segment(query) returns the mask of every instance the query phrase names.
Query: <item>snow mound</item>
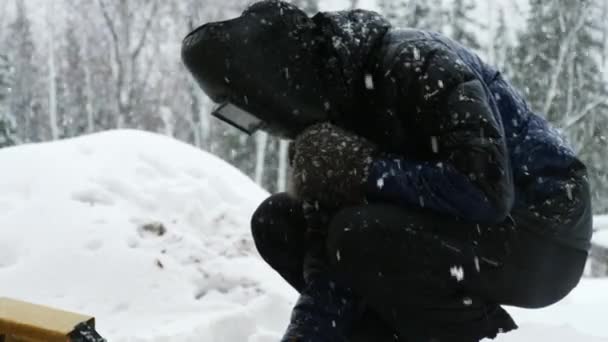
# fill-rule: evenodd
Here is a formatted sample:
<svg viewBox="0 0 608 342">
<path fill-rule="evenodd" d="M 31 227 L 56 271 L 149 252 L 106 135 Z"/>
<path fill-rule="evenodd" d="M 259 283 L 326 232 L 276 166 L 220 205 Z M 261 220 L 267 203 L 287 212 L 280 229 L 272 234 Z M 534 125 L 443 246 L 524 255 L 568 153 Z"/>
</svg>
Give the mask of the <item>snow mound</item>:
<svg viewBox="0 0 608 342">
<path fill-rule="evenodd" d="M 286 323 L 294 294 L 258 257 L 249 235 L 249 218 L 255 208 L 268 194 L 239 171 L 214 156 L 167 137 L 138 131 L 125 130 L 108 132 L 54 143 L 21 146 L 1 150 L 0 205 L 0 295 L 12 297 L 95 315 L 101 332 L 112 341 L 268 341 L 268 331 L 280 331 Z M 274 306 L 279 308 L 280 316 L 257 318 Z"/>
<path fill-rule="evenodd" d="M 587 279 L 582 280 L 578 287 L 573 290 L 568 296 L 558 303 L 542 309 L 534 310 L 528 310 L 517 308 L 507 307 L 508 312 L 511 313 L 520 328 L 512 333 L 501 335 L 495 341 L 500 342 L 539 342 L 543 341 L 564 342 L 574 341 L 589 342 L 608 342 L 608 332 L 605 321 L 606 306 L 608 302 L 608 279 Z"/>
</svg>

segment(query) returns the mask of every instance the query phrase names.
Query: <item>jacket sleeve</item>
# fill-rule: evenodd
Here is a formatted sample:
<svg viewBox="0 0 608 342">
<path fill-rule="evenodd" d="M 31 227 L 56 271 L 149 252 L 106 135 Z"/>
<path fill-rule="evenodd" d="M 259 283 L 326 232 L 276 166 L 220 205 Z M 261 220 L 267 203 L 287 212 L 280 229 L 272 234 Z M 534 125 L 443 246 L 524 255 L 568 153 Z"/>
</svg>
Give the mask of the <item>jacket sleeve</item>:
<svg viewBox="0 0 608 342">
<path fill-rule="evenodd" d="M 429 132 L 427 140 L 419 142 L 422 148 L 428 148 L 430 157 L 424 160 L 411 160 L 395 155 L 386 155 L 373 160 L 368 180 L 368 193 L 371 198 L 389 199 L 408 205 L 416 205 L 446 214 L 453 215 L 469 221 L 492 223 L 503 221 L 512 209 L 514 193 L 511 170 L 500 117 L 486 87 L 456 54 L 442 44 L 421 40 L 407 43 L 390 64 L 389 74 L 402 96 L 409 97 L 411 112 L 399 114 L 416 116 L 415 122 L 425 132 Z"/>
</svg>

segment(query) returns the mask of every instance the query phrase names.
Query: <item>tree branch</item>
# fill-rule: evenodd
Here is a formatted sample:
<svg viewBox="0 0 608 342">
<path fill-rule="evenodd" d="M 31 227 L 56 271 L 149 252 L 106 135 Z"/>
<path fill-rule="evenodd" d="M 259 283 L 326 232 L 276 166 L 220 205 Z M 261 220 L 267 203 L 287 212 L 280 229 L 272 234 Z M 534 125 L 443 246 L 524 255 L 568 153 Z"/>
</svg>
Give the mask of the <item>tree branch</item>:
<svg viewBox="0 0 608 342">
<path fill-rule="evenodd" d="M 587 14 L 589 11 L 589 7 L 586 7 L 582 12 L 576 24 L 568 34 L 560 46 L 557 60 L 553 72 L 552 70 L 549 89 L 544 103 L 542 112 L 547 116 L 557 94 L 557 89 L 559 78 L 563 68 L 564 61 L 574 39 L 579 31 L 583 26 L 587 18 Z"/>
<path fill-rule="evenodd" d="M 106 5 L 103 0 L 97 0 L 100 7 L 104 20 L 112 38 L 113 43 L 114 57 L 117 69 L 116 84 L 115 94 L 117 102 L 116 103 L 117 107 L 116 109 L 120 112 L 116 115 L 123 115 L 122 111 L 121 96 L 121 92 L 124 85 L 124 66 L 121 57 L 120 40 L 116 28 L 115 24 L 111 17 L 109 13 Z"/>
<path fill-rule="evenodd" d="M 131 55 L 132 60 L 136 60 L 142 49 L 146 41 L 148 32 L 153 20 L 156 16 L 159 6 L 159 1 L 154 1 L 149 15 L 146 20 L 142 34 L 139 41 Z"/>
<path fill-rule="evenodd" d="M 102 12 L 103 17 L 110 32 L 111 37 L 114 42 L 114 48 L 115 58 L 118 59 L 120 55 L 119 42 L 119 37 L 116 30 L 115 25 L 109 14 L 106 6 L 103 0 L 98 0 L 98 3 Z"/>
<path fill-rule="evenodd" d="M 608 99 L 597 99 L 597 100 L 589 104 L 575 117 L 567 118 L 560 123 L 560 129 L 566 130 L 571 128 L 586 117 L 588 115 L 595 109 L 603 105 L 608 105 Z"/>
</svg>

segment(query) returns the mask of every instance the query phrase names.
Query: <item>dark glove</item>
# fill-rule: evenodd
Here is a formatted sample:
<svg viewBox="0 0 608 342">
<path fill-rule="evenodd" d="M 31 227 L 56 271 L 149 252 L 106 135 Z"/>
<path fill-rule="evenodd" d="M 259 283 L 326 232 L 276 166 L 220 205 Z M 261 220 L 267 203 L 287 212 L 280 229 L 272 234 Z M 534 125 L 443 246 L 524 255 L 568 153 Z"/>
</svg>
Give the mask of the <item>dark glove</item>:
<svg viewBox="0 0 608 342">
<path fill-rule="evenodd" d="M 336 208 L 365 202 L 365 184 L 376 146 L 364 138 L 356 135 L 329 123 L 323 123 L 309 127 L 298 136 L 290 147 L 293 175 L 292 184 L 294 195 L 301 200 L 313 203 L 317 200 L 323 208 Z"/>
</svg>

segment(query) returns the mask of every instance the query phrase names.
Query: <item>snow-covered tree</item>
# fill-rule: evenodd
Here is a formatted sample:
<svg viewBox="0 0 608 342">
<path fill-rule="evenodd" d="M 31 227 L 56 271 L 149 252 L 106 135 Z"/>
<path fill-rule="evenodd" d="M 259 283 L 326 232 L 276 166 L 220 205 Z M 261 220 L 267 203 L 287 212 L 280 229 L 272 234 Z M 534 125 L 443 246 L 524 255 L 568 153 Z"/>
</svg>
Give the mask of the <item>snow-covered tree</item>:
<svg viewBox="0 0 608 342">
<path fill-rule="evenodd" d="M 148 81 L 146 68 L 150 64 L 144 63 L 143 52 L 145 47 L 149 42 L 149 34 L 151 26 L 157 22 L 161 1 L 157 0 L 147 1 L 119 0 L 115 1 L 97 0 L 101 14 L 104 20 L 106 31 L 110 38 L 113 58 L 114 98 L 114 109 L 118 116 L 117 127 L 137 127 L 137 103 L 144 96 Z"/>
<path fill-rule="evenodd" d="M 92 93 L 90 72 L 85 69 L 88 68 L 85 58 L 85 50 L 83 44 L 89 43 L 85 33 L 79 30 L 79 19 L 73 14 L 68 14 L 65 23 L 65 27 L 63 33 L 63 39 L 62 56 L 58 62 L 60 71 L 58 77 L 60 81 L 58 85 L 60 94 L 59 105 L 60 111 L 59 111 L 61 134 L 62 137 L 69 137 L 78 136 L 95 130 L 95 116 L 92 102 L 91 101 Z"/>
<path fill-rule="evenodd" d="M 446 13 L 441 0 L 378 0 L 378 5 L 382 14 L 396 27 L 408 27 L 432 30 L 434 31 L 443 32 L 445 16 Z"/>
<path fill-rule="evenodd" d="M 591 187 L 596 200 L 594 208 L 598 212 L 608 210 L 608 177 L 608 165 L 605 157 L 608 152 L 608 147 L 605 135 L 608 128 L 608 94 L 605 80 L 600 72 L 600 61 L 604 48 L 598 28 L 606 24 L 598 14 L 603 1 L 599 0 L 583 0 L 574 2 L 566 0 L 530 0 L 531 11 L 526 29 L 519 35 L 519 44 L 512 58 L 514 80 L 525 93 L 533 109 L 544 116 L 564 133 L 574 145 L 579 156 L 589 168 Z"/>
<path fill-rule="evenodd" d="M 475 26 L 482 26 L 473 18 L 472 13 L 476 7 L 476 2 L 471 0 L 453 0 L 447 14 L 447 27 L 446 32 L 451 38 L 468 47 L 474 49 L 478 49 L 481 47 L 475 34 L 474 29 Z"/>
<path fill-rule="evenodd" d="M 15 144 L 15 140 L 14 121 L 9 114 L 7 101 L 9 95 L 10 83 L 9 76 L 10 68 L 7 57 L 0 54 L 0 148 Z"/>
<path fill-rule="evenodd" d="M 51 138 L 56 141 L 59 137 L 59 127 L 57 117 L 57 88 L 56 84 L 57 80 L 57 73 L 55 43 L 55 35 L 54 10 L 55 0 L 50 0 L 46 2 L 48 7 L 47 12 L 47 25 L 48 29 L 47 44 L 48 50 L 47 55 L 48 75 L 47 79 L 48 101 L 48 109 L 49 125 L 51 133 Z"/>
<path fill-rule="evenodd" d="M 498 10 L 496 24 L 491 34 L 490 43 L 486 48 L 488 58 L 489 58 L 488 62 L 496 66 L 501 72 L 509 74 L 511 64 L 508 59 L 512 54 L 513 46 L 506 33 L 508 32 L 508 27 L 505 15 L 504 9 L 501 8 Z"/>
<path fill-rule="evenodd" d="M 28 14 L 28 9 L 25 5 L 24 0 L 15 0 L 15 6 L 16 10 L 15 17 L 9 25 L 5 39 L 6 50 L 11 68 L 11 93 L 9 101 L 9 111 L 14 115 L 18 140 L 23 142 L 47 140 L 49 136 L 48 127 L 48 113 L 43 112 L 42 107 L 43 100 L 40 94 L 41 82 L 45 82 L 39 73 L 39 64 L 36 60 L 36 51 L 33 39 L 31 24 Z"/>
<path fill-rule="evenodd" d="M 605 24 L 601 27 L 602 33 L 602 42 L 604 46 L 602 57 L 602 69 L 604 74 L 608 73 L 608 1 L 604 1 L 602 8 L 601 21 Z"/>
<path fill-rule="evenodd" d="M 10 67 L 8 57 L 0 53 L 0 108 L 4 108 L 9 95 L 10 83 L 9 84 L 10 71 Z"/>
</svg>

